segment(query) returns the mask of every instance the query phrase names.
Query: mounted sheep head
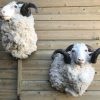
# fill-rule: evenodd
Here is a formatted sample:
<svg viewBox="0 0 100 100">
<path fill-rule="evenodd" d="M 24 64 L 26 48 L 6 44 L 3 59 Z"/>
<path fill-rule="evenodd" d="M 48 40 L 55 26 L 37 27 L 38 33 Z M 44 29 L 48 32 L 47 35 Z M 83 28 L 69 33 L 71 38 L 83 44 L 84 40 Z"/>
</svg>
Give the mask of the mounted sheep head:
<svg viewBox="0 0 100 100">
<path fill-rule="evenodd" d="M 2 8 L 1 12 L 0 13 L 0 18 L 4 19 L 5 20 L 9 20 L 15 16 L 17 14 L 21 14 L 23 16 L 29 17 L 31 14 L 31 9 L 29 8 L 35 8 L 36 13 L 37 11 L 37 6 L 36 8 L 35 4 L 30 3 L 18 2 L 14 1 L 12 2 L 11 2 Z"/>
<path fill-rule="evenodd" d="M 71 45 L 65 50 L 59 49 L 54 52 L 52 58 L 54 58 L 54 56 L 56 53 L 60 53 L 63 54 L 65 63 L 70 64 L 72 62 L 76 64 L 81 65 L 87 63 L 96 63 L 97 58 L 100 53 L 100 48 L 98 48 L 98 49 L 94 51 L 94 49 L 90 46 L 86 44 L 82 43 L 79 43 Z"/>
<path fill-rule="evenodd" d="M 37 7 L 34 4 L 30 3 L 18 2 L 14 1 L 10 3 L 5 6 L 1 9 L 0 16 L 4 21 L 2 21 L 1 29 L 2 39 L 2 44 L 4 48 L 7 52 L 11 53 L 12 56 L 17 58 L 24 59 L 28 57 L 30 55 L 37 50 L 37 44 L 36 44 L 38 39 L 37 36 L 36 32 L 35 31 L 34 22 L 34 18 L 32 14 L 31 13 L 31 9 L 29 8 L 35 8 L 36 12 L 37 11 Z"/>
</svg>

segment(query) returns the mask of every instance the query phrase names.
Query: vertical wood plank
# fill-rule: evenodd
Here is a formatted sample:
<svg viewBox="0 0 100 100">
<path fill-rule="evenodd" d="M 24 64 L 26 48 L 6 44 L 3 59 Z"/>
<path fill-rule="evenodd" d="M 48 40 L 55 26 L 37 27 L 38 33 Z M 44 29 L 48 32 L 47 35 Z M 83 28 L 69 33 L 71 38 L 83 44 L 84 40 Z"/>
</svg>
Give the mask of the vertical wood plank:
<svg viewBox="0 0 100 100">
<path fill-rule="evenodd" d="M 22 74 L 22 60 L 20 59 L 18 59 L 18 77 L 17 90 L 17 94 L 18 100 L 20 100 L 21 87 Z"/>
</svg>

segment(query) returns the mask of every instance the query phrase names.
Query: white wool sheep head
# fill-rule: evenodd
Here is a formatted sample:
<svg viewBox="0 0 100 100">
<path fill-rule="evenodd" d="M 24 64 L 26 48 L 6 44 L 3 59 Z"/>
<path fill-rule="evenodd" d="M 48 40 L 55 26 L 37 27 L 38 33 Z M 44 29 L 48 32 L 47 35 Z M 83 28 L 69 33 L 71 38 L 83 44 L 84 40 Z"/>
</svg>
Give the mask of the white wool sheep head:
<svg viewBox="0 0 100 100">
<path fill-rule="evenodd" d="M 82 43 L 75 43 L 77 44 L 73 44 L 66 48 L 68 49 L 65 50 L 59 49 L 54 52 L 52 58 L 54 59 L 55 56 L 53 56 L 57 53 L 59 53 L 63 54 L 65 63 L 69 64 L 73 62 L 74 63 L 80 65 L 88 63 L 96 63 L 97 58 L 100 53 L 100 48 L 99 48 L 96 50 L 95 50 L 90 46 L 86 44 Z"/>
<path fill-rule="evenodd" d="M 5 20 L 9 20 L 15 16 L 17 14 L 19 14 L 23 16 L 29 17 L 31 14 L 31 9 L 29 8 L 35 8 L 35 9 L 37 13 L 37 8 L 34 4 L 30 3 L 20 2 L 13 1 L 3 7 L 1 10 L 0 14 L 0 18 L 4 19 Z"/>
<path fill-rule="evenodd" d="M 79 43 L 81 44 L 78 43 L 74 45 L 73 46 L 71 50 L 72 51 L 69 51 L 70 56 L 72 61 L 77 64 L 83 64 L 89 62 L 90 58 L 90 54 L 91 54 L 93 50 L 91 49 L 90 51 L 87 46 L 88 45 L 83 44 L 85 43 Z M 68 50 L 68 49 L 67 48 L 67 50 Z"/>
</svg>

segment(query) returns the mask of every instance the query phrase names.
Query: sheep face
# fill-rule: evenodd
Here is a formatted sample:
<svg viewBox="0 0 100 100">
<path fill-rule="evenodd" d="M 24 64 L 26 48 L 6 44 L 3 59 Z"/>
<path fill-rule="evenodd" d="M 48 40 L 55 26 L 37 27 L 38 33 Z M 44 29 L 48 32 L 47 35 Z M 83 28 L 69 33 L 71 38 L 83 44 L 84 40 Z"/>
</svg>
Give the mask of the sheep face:
<svg viewBox="0 0 100 100">
<path fill-rule="evenodd" d="M 37 13 L 37 8 L 34 4 L 30 3 L 18 2 L 15 1 L 11 2 L 3 7 L 0 13 L 0 18 L 4 19 L 5 20 L 9 20 L 15 16 L 17 15 L 15 14 L 19 14 L 23 16 L 28 17 L 31 15 L 31 9 L 29 8 L 35 8 L 35 9 Z"/>
<path fill-rule="evenodd" d="M 71 59 L 74 63 L 81 65 L 85 63 L 88 63 L 90 58 L 90 54 L 89 56 L 90 52 L 89 53 L 88 49 L 86 45 L 82 43 L 77 43 L 79 44 L 75 44 L 72 49 L 70 53 Z"/>
<path fill-rule="evenodd" d="M 14 15 L 20 13 L 20 8 L 22 5 L 23 4 L 19 5 L 16 5 L 18 4 L 14 1 L 8 4 L 2 8 L 1 13 L 2 19 L 7 20 L 11 19 L 13 16 L 16 16 Z"/>
</svg>

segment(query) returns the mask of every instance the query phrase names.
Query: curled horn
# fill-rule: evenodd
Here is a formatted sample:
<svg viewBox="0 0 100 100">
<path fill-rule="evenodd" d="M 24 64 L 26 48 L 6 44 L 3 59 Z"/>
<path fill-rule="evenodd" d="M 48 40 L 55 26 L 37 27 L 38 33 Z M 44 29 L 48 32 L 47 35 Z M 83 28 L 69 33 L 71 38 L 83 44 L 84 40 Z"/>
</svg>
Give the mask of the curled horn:
<svg viewBox="0 0 100 100">
<path fill-rule="evenodd" d="M 36 5 L 32 3 L 29 3 L 28 6 L 30 8 L 35 8 L 36 13 L 38 13 L 38 10 Z"/>
<path fill-rule="evenodd" d="M 87 47 L 89 52 L 94 52 L 94 50 L 90 45 L 86 44 Z"/>
<path fill-rule="evenodd" d="M 27 17 L 31 15 L 31 9 L 28 8 L 34 8 L 37 14 L 38 11 L 36 5 L 32 3 L 24 3 L 23 6 L 22 6 L 20 11 L 23 16 L 27 16 Z"/>
<path fill-rule="evenodd" d="M 91 58 L 90 62 L 92 63 L 96 63 L 98 55 L 100 54 L 100 48 L 97 49 L 97 50 L 93 52 Z"/>
<path fill-rule="evenodd" d="M 74 45 L 73 44 L 69 46 L 68 46 L 65 51 L 67 52 L 72 50 L 72 49 Z"/>
<path fill-rule="evenodd" d="M 66 64 L 70 64 L 71 63 L 71 59 L 68 53 L 65 51 L 61 49 L 57 49 L 56 52 L 55 50 L 52 56 L 52 59 L 54 59 L 55 54 L 59 53 L 63 55 L 64 57 L 64 61 Z"/>
</svg>

